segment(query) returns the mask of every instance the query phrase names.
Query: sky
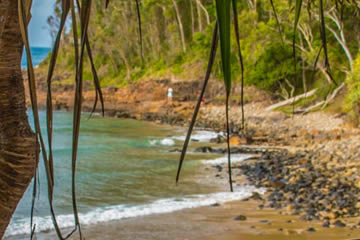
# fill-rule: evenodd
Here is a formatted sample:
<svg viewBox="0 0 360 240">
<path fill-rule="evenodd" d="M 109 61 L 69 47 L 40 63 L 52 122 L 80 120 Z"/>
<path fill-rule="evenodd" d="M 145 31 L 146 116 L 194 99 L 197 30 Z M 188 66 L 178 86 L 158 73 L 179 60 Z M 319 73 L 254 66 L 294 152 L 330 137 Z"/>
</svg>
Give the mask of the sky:
<svg viewBox="0 0 360 240">
<path fill-rule="evenodd" d="M 53 12 L 54 5 L 56 0 L 33 0 L 32 13 L 32 17 L 29 28 L 30 45 L 34 47 L 49 47 L 52 45 L 52 41 L 49 29 L 47 23 L 47 19 Z"/>
</svg>

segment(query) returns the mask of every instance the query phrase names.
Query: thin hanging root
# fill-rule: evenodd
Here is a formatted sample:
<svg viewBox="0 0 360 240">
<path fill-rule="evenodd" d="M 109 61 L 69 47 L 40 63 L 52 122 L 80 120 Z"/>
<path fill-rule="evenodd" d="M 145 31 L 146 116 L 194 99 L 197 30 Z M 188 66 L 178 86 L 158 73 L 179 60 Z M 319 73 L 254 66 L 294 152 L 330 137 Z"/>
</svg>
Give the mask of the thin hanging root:
<svg viewBox="0 0 360 240">
<path fill-rule="evenodd" d="M 238 51 L 239 61 L 240 61 L 241 73 L 241 103 L 242 119 L 241 130 L 244 131 L 245 129 L 245 119 L 244 100 L 244 66 L 242 52 L 241 53 L 240 38 L 239 29 L 238 16 L 236 0 L 232 0 L 233 7 L 234 23 L 235 33 Z"/>
<path fill-rule="evenodd" d="M 28 38 L 27 23 L 29 18 L 30 12 L 30 6 L 27 10 L 24 3 L 24 0 L 18 0 L 18 11 L 20 27 L 21 34 L 24 45 L 28 63 L 28 75 L 30 96 L 34 118 L 35 132 L 37 138 L 40 144 L 41 149 L 43 154 L 43 158 L 46 171 L 46 176 L 48 184 L 48 197 L 50 208 L 51 215 L 54 227 L 58 236 L 60 240 L 64 239 L 61 234 L 56 218 L 53 207 L 53 184 L 50 169 L 50 165 L 48 160 L 44 141 L 42 135 L 40 125 L 38 110 L 36 89 L 35 76 L 34 71 L 30 49 L 29 39 Z M 34 229 L 31 225 L 31 236 L 33 236 Z"/>
<path fill-rule="evenodd" d="M 218 45 L 219 38 L 218 37 L 218 22 L 216 22 L 213 34 L 212 41 L 212 45 L 207 69 L 201 92 L 198 99 L 193 115 L 187 134 L 182 150 L 176 177 L 176 183 L 180 182 L 179 181 L 182 165 L 185 158 L 186 153 L 187 149 L 190 139 L 192 131 L 196 121 L 197 115 L 199 111 L 201 104 L 211 73 L 215 58 Z"/>
<path fill-rule="evenodd" d="M 228 173 L 229 179 L 230 191 L 233 192 L 232 172 L 231 160 L 230 145 L 230 135 L 229 118 L 229 95 L 227 92 L 226 97 L 226 104 L 225 102 L 226 107 L 225 112 L 226 110 L 226 125 L 227 143 L 227 149 L 228 167 Z"/>
<path fill-rule="evenodd" d="M 143 43 L 142 26 L 142 22 L 140 9 L 140 5 L 139 0 L 135 0 L 136 2 L 137 13 L 138 21 L 139 38 L 139 41 L 141 53 L 141 58 L 144 63 Z"/>
</svg>

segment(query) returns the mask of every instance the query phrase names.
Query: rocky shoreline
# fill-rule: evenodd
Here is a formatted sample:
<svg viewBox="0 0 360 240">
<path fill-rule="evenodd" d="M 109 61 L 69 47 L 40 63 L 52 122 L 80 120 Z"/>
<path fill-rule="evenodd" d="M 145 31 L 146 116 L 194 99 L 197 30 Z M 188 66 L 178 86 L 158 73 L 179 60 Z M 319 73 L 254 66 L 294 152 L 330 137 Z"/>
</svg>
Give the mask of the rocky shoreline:
<svg viewBox="0 0 360 240">
<path fill-rule="evenodd" d="M 341 114 L 335 114 L 323 112 L 316 112 L 305 115 L 288 115 L 281 112 L 271 112 L 264 110 L 275 101 L 267 94 L 254 88 L 250 88 L 246 91 L 249 95 L 245 108 L 246 124 L 245 130 L 240 130 L 241 114 L 241 109 L 237 101 L 232 101 L 230 112 L 232 153 L 257 153 L 257 158 L 233 164 L 234 176 L 246 176 L 249 183 L 259 187 L 266 187 L 268 191 L 259 204 L 260 208 L 265 206 L 277 209 L 283 214 L 299 215 L 302 220 L 310 221 L 317 220 L 322 222 L 323 227 L 341 227 L 360 228 L 360 225 L 350 225 L 346 223 L 346 218 L 360 216 L 360 152 L 360 133 L 359 129 L 349 127 Z M 168 124 L 187 126 L 192 114 L 198 92 L 190 89 L 198 89 L 198 82 L 174 83 L 168 80 L 151 80 L 120 89 L 110 88 L 104 89 L 106 104 L 106 115 L 119 118 L 130 118 Z M 218 131 L 223 131 L 225 122 L 224 106 L 221 101 L 214 100 L 221 90 L 216 84 L 209 88 L 196 125 L 203 128 Z M 61 88 L 55 90 L 54 97 L 55 110 L 70 110 L 72 101 L 68 89 Z M 91 110 L 94 97 L 93 92 L 89 90 L 84 95 L 84 111 Z M 166 90 L 170 85 L 178 95 L 170 105 L 166 99 Z M 206 146 L 196 151 L 224 153 L 225 149 L 215 149 Z M 226 166 L 217 167 L 217 176 L 225 178 Z M 45 94 L 39 94 L 39 102 L 45 102 Z M 225 140 L 220 137 L 215 142 L 221 143 Z M 235 182 L 240 180 L 235 177 Z"/>
<path fill-rule="evenodd" d="M 332 154 L 325 155 L 332 159 L 324 158 L 324 152 L 309 150 L 292 152 L 286 149 L 276 148 L 268 148 L 260 147 L 251 148 L 245 147 L 240 147 L 232 148 L 232 153 L 236 153 L 257 154 L 255 158 L 251 158 L 239 163 L 234 163 L 233 168 L 234 184 L 239 184 L 243 182 L 243 176 L 246 176 L 247 182 L 257 187 L 264 187 L 268 190 L 264 197 L 257 195 L 252 198 L 258 201 L 258 209 L 266 207 L 278 210 L 280 214 L 287 215 L 298 215 L 300 220 L 309 221 L 321 221 L 324 228 L 334 227 L 356 229 L 360 229 L 360 224 L 347 223 L 347 218 L 358 217 L 360 214 L 360 206 L 359 202 L 360 196 L 360 187 L 358 179 L 358 168 L 353 166 L 345 165 L 340 166 L 341 160 Z M 220 178 L 227 178 L 227 166 L 225 164 L 212 166 L 216 169 L 215 177 Z M 206 152 L 214 153 L 225 152 L 226 148 L 213 149 L 209 147 L 204 147 L 196 150 L 200 151 L 206 149 Z"/>
<path fill-rule="evenodd" d="M 264 187 L 269 191 L 261 199 L 256 196 L 257 200 L 260 200 L 258 208 L 270 207 L 285 215 L 297 215 L 301 221 L 320 221 L 323 228 L 339 228 L 360 229 L 360 220 L 357 224 L 347 219 L 360 216 L 360 152 L 360 141 L 359 130 L 348 125 L 342 116 L 322 112 L 305 115 L 287 116 L 281 112 L 271 113 L 261 113 L 249 114 L 246 131 L 242 131 L 236 127 L 240 125 L 240 107 L 234 107 L 235 113 L 232 119 L 233 124 L 231 142 L 232 146 L 231 153 L 256 154 L 255 157 L 239 163 L 234 163 L 232 167 L 235 184 L 243 182 L 246 175 L 247 182 L 258 187 Z M 223 114 L 216 105 L 203 110 L 200 120 L 203 127 L 216 126 L 212 129 L 222 129 Z M 227 165 L 215 165 L 216 170 L 215 177 L 223 179 L 227 179 Z M 205 146 L 194 150 L 199 152 L 218 153 L 226 153 L 226 148 L 213 148 Z M 225 140 L 217 138 L 213 142 L 221 142 Z"/>
</svg>

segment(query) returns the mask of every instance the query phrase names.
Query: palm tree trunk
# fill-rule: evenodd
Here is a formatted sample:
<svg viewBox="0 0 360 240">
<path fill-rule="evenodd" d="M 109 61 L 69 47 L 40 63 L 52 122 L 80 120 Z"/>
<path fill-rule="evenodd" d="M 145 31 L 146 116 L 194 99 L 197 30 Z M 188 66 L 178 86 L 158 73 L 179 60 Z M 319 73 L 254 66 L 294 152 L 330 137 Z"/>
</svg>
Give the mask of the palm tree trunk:
<svg viewBox="0 0 360 240">
<path fill-rule="evenodd" d="M 18 1 L 10 0 L 2 0 L 0 3 L 0 62 L 0 239 L 2 238 L 17 205 L 31 181 L 35 170 L 37 155 L 38 154 L 35 135 L 31 130 L 26 113 L 24 88 L 20 66 L 23 46 L 19 25 L 17 5 Z"/>
</svg>

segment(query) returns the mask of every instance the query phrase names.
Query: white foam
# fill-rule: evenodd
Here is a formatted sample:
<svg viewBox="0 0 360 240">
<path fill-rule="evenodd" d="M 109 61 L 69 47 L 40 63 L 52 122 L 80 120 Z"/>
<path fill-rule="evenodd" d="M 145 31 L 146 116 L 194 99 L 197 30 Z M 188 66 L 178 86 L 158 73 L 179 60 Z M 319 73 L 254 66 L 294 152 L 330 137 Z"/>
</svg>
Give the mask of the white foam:
<svg viewBox="0 0 360 240">
<path fill-rule="evenodd" d="M 251 196 L 253 192 L 257 192 L 263 194 L 266 190 L 256 188 L 252 186 L 245 185 L 238 188 L 236 192 L 226 192 L 198 195 L 190 195 L 185 197 L 164 199 L 158 200 L 149 204 L 130 206 L 132 205 L 120 205 L 94 209 L 94 210 L 87 213 L 80 213 L 79 216 L 80 220 L 83 225 L 97 224 L 98 223 L 129 218 L 154 214 L 168 213 L 185 209 L 207 206 L 217 203 L 223 203 L 246 198 Z M 29 234 L 30 230 L 29 225 L 29 218 L 25 218 L 12 221 L 7 230 L 6 235 L 7 236 L 23 234 Z M 50 216 L 44 217 L 35 217 L 34 222 L 36 225 L 36 232 L 53 230 L 52 220 Z M 74 224 L 74 218 L 72 214 L 65 215 L 60 215 L 56 217 L 61 228 L 72 227 Z"/>
<path fill-rule="evenodd" d="M 195 133 L 191 135 L 191 140 L 202 142 L 208 142 L 212 139 L 217 138 L 220 134 L 221 136 L 224 134 L 208 131 L 196 131 Z M 150 144 L 153 145 L 158 145 L 171 146 L 175 145 L 175 141 L 173 140 L 184 141 L 185 141 L 186 137 L 187 136 L 172 136 L 174 137 L 170 137 L 162 139 L 156 139 L 150 140 Z"/>
<path fill-rule="evenodd" d="M 175 141 L 171 138 L 167 138 L 163 139 L 158 139 L 150 140 L 150 144 L 153 145 L 158 145 L 171 146 L 175 145 Z"/>
<path fill-rule="evenodd" d="M 218 135 L 223 135 L 222 133 L 218 133 L 210 131 L 196 131 L 195 133 L 191 135 L 191 139 L 197 141 L 202 142 L 206 142 L 210 141 L 210 140 L 218 137 Z M 174 136 L 173 138 L 177 140 L 184 141 L 186 138 L 186 136 Z"/>
<path fill-rule="evenodd" d="M 252 155 L 246 154 L 231 154 L 231 162 L 234 163 L 241 162 L 252 157 Z M 227 153 L 225 156 L 211 160 L 203 160 L 202 162 L 206 164 L 221 164 L 226 163 L 228 162 Z"/>
</svg>

